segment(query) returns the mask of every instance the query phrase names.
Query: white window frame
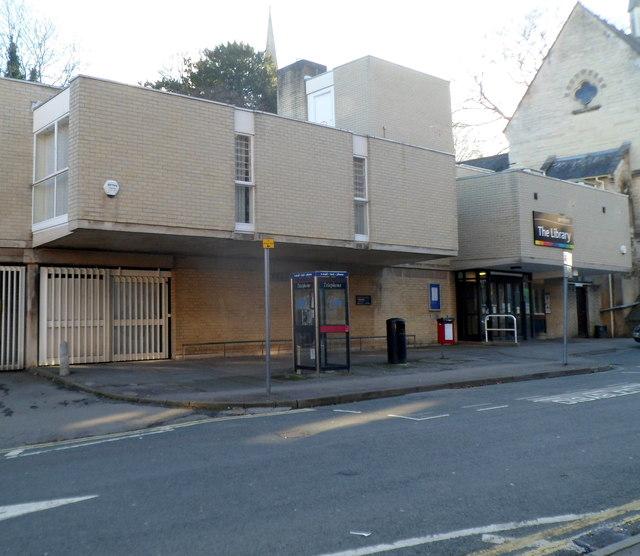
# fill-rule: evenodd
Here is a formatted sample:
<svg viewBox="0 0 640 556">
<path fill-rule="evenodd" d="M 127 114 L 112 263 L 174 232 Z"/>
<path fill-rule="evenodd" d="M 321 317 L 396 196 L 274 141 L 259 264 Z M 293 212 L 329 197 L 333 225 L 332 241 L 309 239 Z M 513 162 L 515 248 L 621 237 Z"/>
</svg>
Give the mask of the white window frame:
<svg viewBox="0 0 640 556">
<path fill-rule="evenodd" d="M 354 228 L 355 240 L 361 242 L 369 242 L 369 208 L 368 185 L 368 161 L 366 157 L 353 154 L 353 168 L 354 174 L 353 178 L 354 192 Z M 364 195 L 357 193 L 362 193 L 362 191 L 358 192 L 356 185 L 356 160 L 363 162 L 363 185 Z M 359 208 L 364 209 L 364 222 L 366 230 L 366 234 L 358 233 L 358 223 L 357 212 Z"/>
<path fill-rule="evenodd" d="M 237 132 L 234 136 L 234 159 L 235 199 L 234 205 L 235 209 L 235 230 L 242 232 L 251 232 L 255 231 L 255 215 L 254 211 L 255 205 L 255 194 L 254 171 L 253 163 L 254 159 L 253 148 L 253 135 Z M 239 137 L 243 137 L 248 139 L 249 149 L 248 148 L 249 166 L 248 170 L 249 174 L 249 180 L 238 180 L 238 151 L 237 146 Z M 244 222 L 238 221 L 238 202 L 237 204 L 238 193 L 240 189 L 248 189 L 249 193 L 249 222 Z"/>
<path fill-rule="evenodd" d="M 333 70 L 310 78 L 306 78 L 305 83 L 305 89 L 307 97 L 307 119 L 312 122 L 317 123 L 331 127 L 335 127 L 335 103 L 334 80 Z"/>
<path fill-rule="evenodd" d="M 69 115 L 67 113 L 38 130 L 34 134 L 33 159 L 32 212 L 32 231 L 36 231 L 64 224 L 68 222 L 68 189 L 69 165 L 68 167 L 69 155 L 68 151 L 69 147 L 68 139 L 69 137 Z M 53 204 L 54 216 L 35 222 L 36 194 L 36 190 L 39 186 L 44 187 L 45 184 L 53 179 Z M 38 137 L 49 130 L 53 130 L 53 170 L 38 176 Z M 67 146 L 66 165 L 63 167 L 58 167 L 60 150 L 59 141 L 59 127 L 62 122 L 66 122 L 67 130 Z M 56 210 L 58 203 L 58 197 L 59 191 L 58 182 L 66 178 L 67 181 L 66 186 L 67 203 L 65 208 L 67 209 L 64 213 L 56 214 Z"/>
</svg>

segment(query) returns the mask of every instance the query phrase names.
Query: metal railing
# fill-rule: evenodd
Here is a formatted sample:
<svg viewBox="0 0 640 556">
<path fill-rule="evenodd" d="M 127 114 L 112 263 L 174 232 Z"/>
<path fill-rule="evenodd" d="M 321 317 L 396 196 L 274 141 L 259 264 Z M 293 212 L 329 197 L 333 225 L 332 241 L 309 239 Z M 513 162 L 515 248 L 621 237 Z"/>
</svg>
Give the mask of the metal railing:
<svg viewBox="0 0 640 556">
<path fill-rule="evenodd" d="M 517 345 L 518 341 L 517 328 L 517 321 L 515 316 L 510 314 L 489 314 L 484 317 L 485 342 L 489 342 L 488 335 L 489 331 L 508 331 L 513 332 L 514 336 L 514 341 Z M 496 328 L 489 328 L 488 323 L 490 318 L 508 318 L 513 319 L 513 327 Z"/>
<path fill-rule="evenodd" d="M 182 358 L 185 359 L 187 348 L 194 347 L 202 347 L 206 346 L 214 348 L 217 346 L 222 346 L 223 354 L 222 352 L 223 357 L 227 357 L 227 346 L 248 345 L 252 344 L 255 345 L 260 345 L 260 354 L 264 356 L 265 348 L 265 339 L 261 340 L 231 341 L 209 342 L 187 343 L 182 344 Z M 292 339 L 271 339 L 270 341 L 272 345 L 277 344 L 290 343 Z M 278 354 L 280 350 L 280 346 L 278 346 Z M 212 352 L 205 352 L 206 354 L 210 354 Z"/>
<path fill-rule="evenodd" d="M 188 348 L 199 347 L 212 347 L 210 348 L 222 347 L 222 356 L 226 358 L 228 352 L 227 347 L 255 345 L 260 347 L 260 355 L 265 355 L 265 339 L 260 340 L 228 341 L 187 343 L 182 344 L 182 360 L 187 357 Z M 353 349 L 354 342 L 358 342 L 359 347 L 359 351 L 363 351 L 363 340 L 386 340 L 386 335 L 381 336 L 354 336 L 350 337 L 351 348 Z M 291 344 L 291 339 L 270 339 L 273 353 L 273 345 L 277 343 L 277 353 L 279 353 L 283 344 Z M 416 334 L 407 334 L 406 337 L 412 339 L 412 347 L 416 346 Z M 213 352 L 202 352 L 201 355 L 209 355 Z M 245 353 L 242 355 L 249 355 L 249 353 Z"/>
</svg>

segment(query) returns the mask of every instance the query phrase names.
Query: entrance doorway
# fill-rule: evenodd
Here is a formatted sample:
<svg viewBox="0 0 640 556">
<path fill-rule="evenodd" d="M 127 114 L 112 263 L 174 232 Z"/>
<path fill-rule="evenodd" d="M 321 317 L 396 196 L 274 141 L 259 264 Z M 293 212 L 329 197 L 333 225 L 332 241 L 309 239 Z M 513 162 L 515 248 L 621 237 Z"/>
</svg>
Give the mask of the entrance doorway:
<svg viewBox="0 0 640 556">
<path fill-rule="evenodd" d="M 588 288 L 575 286 L 576 296 L 577 321 L 578 337 L 585 338 L 589 337 L 588 330 L 588 312 L 587 289 Z"/>
<path fill-rule="evenodd" d="M 461 341 L 484 341 L 484 323 L 486 315 L 510 315 L 516 318 L 518 340 L 525 340 L 532 336 L 532 325 L 530 291 L 530 276 L 526 274 L 495 271 L 474 270 L 470 271 L 458 272 L 456 276 L 456 285 L 458 308 L 458 336 Z M 491 328 L 505 328 L 512 327 L 513 319 L 505 317 L 496 317 L 491 320 Z M 492 331 L 489 335 L 489 340 L 513 340 L 512 332 Z"/>
</svg>

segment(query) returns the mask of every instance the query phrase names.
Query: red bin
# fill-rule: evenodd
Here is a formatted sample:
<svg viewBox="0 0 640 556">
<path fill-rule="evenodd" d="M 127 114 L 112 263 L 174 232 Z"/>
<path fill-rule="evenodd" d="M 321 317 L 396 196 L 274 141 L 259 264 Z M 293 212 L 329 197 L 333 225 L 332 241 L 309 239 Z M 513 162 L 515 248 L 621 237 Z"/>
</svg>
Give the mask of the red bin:
<svg viewBox="0 0 640 556">
<path fill-rule="evenodd" d="M 454 325 L 455 319 L 448 317 L 446 318 L 438 318 L 437 322 L 438 344 L 451 344 L 455 343 Z"/>
</svg>

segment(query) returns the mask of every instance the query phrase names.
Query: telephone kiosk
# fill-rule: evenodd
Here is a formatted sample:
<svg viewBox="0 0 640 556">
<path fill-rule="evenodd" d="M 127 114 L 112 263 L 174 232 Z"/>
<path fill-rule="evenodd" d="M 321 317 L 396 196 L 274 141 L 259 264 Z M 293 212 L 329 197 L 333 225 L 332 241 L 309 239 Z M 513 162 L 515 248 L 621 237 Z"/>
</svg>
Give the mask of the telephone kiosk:
<svg viewBox="0 0 640 556">
<path fill-rule="evenodd" d="M 293 318 L 293 349 L 294 369 L 298 373 L 304 370 L 315 370 L 318 375 L 321 371 L 350 369 L 349 306 L 348 273 L 340 271 L 316 271 L 291 274 L 291 287 Z"/>
</svg>

